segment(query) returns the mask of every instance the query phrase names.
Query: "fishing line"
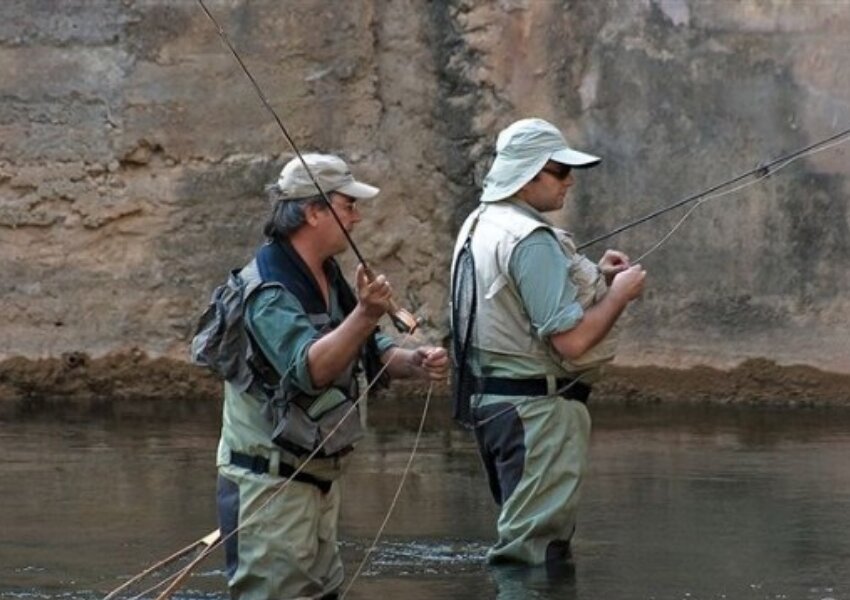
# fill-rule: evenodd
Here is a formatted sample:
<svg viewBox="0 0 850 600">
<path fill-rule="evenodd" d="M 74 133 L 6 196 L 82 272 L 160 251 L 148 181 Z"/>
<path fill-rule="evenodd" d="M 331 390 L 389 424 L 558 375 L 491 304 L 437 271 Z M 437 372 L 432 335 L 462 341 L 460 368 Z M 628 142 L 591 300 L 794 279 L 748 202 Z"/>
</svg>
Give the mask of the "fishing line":
<svg viewBox="0 0 850 600">
<path fill-rule="evenodd" d="M 198 540 L 142 571 L 119 586 L 110 592 L 103 600 L 110 600 L 129 587 L 148 576 L 168 567 L 173 563 L 183 558 L 194 550 L 200 549 L 203 545 L 207 545 L 215 543 L 219 537 L 217 529 L 216 531 Z M 147 590 L 139 595 L 144 595 L 163 585 L 162 581 L 159 585 Z M 172 575 L 164 581 L 168 581 L 177 575 Z"/>
<path fill-rule="evenodd" d="M 632 262 L 634 264 L 639 263 L 646 257 L 655 251 L 669 239 L 693 213 L 697 208 L 707 201 L 735 193 L 747 187 L 757 184 L 770 177 L 791 164 L 801 159 L 833 148 L 848 142 L 850 138 L 838 139 L 842 136 L 847 135 L 850 131 L 849 129 L 843 133 L 832 137 L 828 141 L 820 142 L 806 149 L 772 162 L 771 165 L 778 164 L 776 168 L 761 167 L 755 175 L 756 179 L 741 184 L 731 189 L 703 197 L 687 211 L 668 233 L 649 249 Z M 590 242 L 581 247 L 594 243 Z"/>
<path fill-rule="evenodd" d="M 821 151 L 847 141 L 840 139 L 850 135 L 850 128 L 848 128 L 817 142 L 766 163 L 721 183 L 713 186 L 708 189 L 690 196 L 619 227 L 609 232 L 594 238 L 577 246 L 577 250 L 583 249 L 652 219 L 660 215 L 748 178 L 754 176 L 758 176 L 758 181 L 770 175 L 772 167 L 779 164 L 781 168 L 803 156 L 811 154 L 815 151 Z"/>
<path fill-rule="evenodd" d="M 201 562 L 223 543 L 256 518 L 258 514 L 268 506 L 307 465 L 321 450 L 327 442 L 367 395 L 369 391 L 395 359 L 392 355 L 365 388 L 349 409 L 342 415 L 339 421 L 319 444 L 294 471 L 290 477 L 285 479 L 266 501 L 261 505 L 238 527 L 224 537 L 218 536 L 213 532 L 146 569 L 106 595 L 102 600 L 111 600 L 128 587 L 148 575 L 156 572 L 169 564 L 183 557 L 206 540 L 212 540 L 191 563 L 176 573 L 128 600 L 137 600 L 149 593 L 162 587 L 171 582 L 169 587 L 156 600 L 166 600 L 195 568 Z M 410 332 L 399 343 L 400 348 L 404 346 L 414 334 Z M 293 364 L 288 368 L 287 375 L 298 365 Z M 428 404 L 426 403 L 423 415 L 428 411 Z"/>
<path fill-rule="evenodd" d="M 376 548 L 379 540 L 396 506 L 408 474 L 410 470 L 417 451 L 426 420 L 433 388 L 433 382 L 430 383 L 418 429 L 407 463 L 387 512 L 372 542 L 348 584 L 340 596 L 340 600 L 345 597 L 366 564 L 372 553 Z"/>
<path fill-rule="evenodd" d="M 307 457 L 304 461 L 260 506 L 246 518 L 244 522 L 218 541 L 215 545 L 207 549 L 196 559 L 180 572 L 175 581 L 158 596 L 155 600 L 168 600 L 173 592 L 177 589 L 196 566 L 213 552 L 215 548 L 225 542 L 247 525 L 257 518 L 258 514 L 268 506 L 294 479 L 321 450 L 330 438 L 352 413 L 366 396 L 368 392 L 393 361 L 393 356 L 383 366 L 357 399 L 352 405 L 341 417 L 339 421 L 319 444 Z M 399 344 L 403 346 L 413 334 L 409 332 Z"/>
</svg>

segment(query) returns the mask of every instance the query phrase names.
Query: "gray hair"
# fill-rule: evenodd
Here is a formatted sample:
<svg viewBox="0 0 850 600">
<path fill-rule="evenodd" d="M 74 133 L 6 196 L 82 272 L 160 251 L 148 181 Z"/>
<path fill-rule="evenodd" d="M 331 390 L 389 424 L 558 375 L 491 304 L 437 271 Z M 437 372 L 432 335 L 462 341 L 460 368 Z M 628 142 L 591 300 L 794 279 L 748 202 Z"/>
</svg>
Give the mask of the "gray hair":
<svg viewBox="0 0 850 600">
<path fill-rule="evenodd" d="M 302 198 L 293 199 L 285 197 L 279 185 L 275 183 L 267 186 L 265 191 L 272 206 L 272 212 L 263 229 L 264 235 L 270 239 L 287 239 L 306 222 L 306 211 L 308 207 L 318 205 L 325 206 L 323 196 L 318 195 Z"/>
</svg>

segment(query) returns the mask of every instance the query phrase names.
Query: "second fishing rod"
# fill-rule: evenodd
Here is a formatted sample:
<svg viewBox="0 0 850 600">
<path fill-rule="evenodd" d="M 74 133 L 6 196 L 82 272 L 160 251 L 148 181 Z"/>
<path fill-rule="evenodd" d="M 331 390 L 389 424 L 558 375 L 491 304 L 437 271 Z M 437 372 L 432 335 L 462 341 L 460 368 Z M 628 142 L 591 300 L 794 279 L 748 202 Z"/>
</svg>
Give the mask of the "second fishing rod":
<svg viewBox="0 0 850 600">
<path fill-rule="evenodd" d="M 325 190 L 321 187 L 299 149 L 280 118 L 267 99 L 261 88 L 252 75 L 231 43 L 227 35 L 202 0 L 198 0 L 199 5 L 214 25 L 219 35 L 253 86 L 261 101 L 264 106 L 274 119 L 291 148 L 301 163 L 311 181 L 316 188 L 324 203 L 338 225 L 363 268 L 370 282 L 376 277 L 357 247 L 333 206 Z M 397 330 L 401 333 L 414 333 L 418 326 L 418 322 L 415 316 L 405 309 L 400 307 L 390 297 L 388 314 Z"/>
<path fill-rule="evenodd" d="M 577 246 L 577 250 L 582 250 L 601 241 L 605 240 L 636 226 L 649 221 L 670 211 L 706 197 L 734 184 L 755 177 L 753 183 L 771 175 L 777 165 L 784 166 L 805 155 L 824 149 L 831 144 L 843 143 L 850 140 L 850 128 L 846 128 L 830 136 L 772 160 L 706 189 L 675 202 L 607 232 Z"/>
</svg>

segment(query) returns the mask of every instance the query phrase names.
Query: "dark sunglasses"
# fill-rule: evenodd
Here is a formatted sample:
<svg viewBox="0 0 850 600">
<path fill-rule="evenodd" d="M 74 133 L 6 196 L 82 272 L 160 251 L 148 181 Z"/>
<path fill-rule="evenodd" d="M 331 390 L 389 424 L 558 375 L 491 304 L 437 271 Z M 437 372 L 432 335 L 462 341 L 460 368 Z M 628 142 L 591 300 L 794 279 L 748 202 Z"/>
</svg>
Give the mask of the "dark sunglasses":
<svg viewBox="0 0 850 600">
<path fill-rule="evenodd" d="M 570 174 L 572 169 L 569 165 L 558 164 L 558 167 L 545 167 L 540 171 L 548 173 L 553 176 L 559 180 L 565 180 Z"/>
</svg>

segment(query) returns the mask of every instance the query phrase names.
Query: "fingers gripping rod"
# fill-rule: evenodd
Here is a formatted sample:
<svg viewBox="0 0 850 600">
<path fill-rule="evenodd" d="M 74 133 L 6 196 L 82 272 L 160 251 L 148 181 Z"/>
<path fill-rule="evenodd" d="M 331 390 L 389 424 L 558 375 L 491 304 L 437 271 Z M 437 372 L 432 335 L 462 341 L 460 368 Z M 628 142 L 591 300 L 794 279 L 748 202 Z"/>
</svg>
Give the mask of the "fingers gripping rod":
<svg viewBox="0 0 850 600">
<path fill-rule="evenodd" d="M 204 12 L 214 25 L 220 37 L 232 54 L 240 67 L 250 81 L 264 106 L 274 119 L 292 149 L 300 161 L 309 177 L 338 225 L 363 268 L 370 282 L 375 279 L 374 273 L 370 268 L 337 214 L 326 192 L 322 189 L 302 155 L 295 142 L 287 130 L 282 121 L 268 101 L 262 90 L 231 43 L 223 29 L 205 5 L 203 0 L 197 0 Z M 397 330 L 402 333 L 412 333 L 418 328 L 418 322 L 414 315 L 405 309 L 398 306 L 390 297 L 388 314 Z"/>
</svg>

